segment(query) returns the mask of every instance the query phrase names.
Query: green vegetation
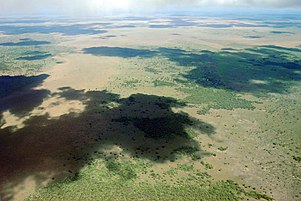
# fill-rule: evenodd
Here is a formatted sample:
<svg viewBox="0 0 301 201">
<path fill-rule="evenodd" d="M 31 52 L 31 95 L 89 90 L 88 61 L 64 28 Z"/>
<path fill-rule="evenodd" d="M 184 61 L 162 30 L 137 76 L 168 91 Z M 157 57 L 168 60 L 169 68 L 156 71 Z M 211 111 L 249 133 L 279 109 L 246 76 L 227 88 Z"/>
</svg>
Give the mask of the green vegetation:
<svg viewBox="0 0 301 201">
<path fill-rule="evenodd" d="M 70 52 L 72 48 L 63 47 L 57 45 L 55 40 L 51 38 L 47 38 L 49 41 L 31 41 L 19 42 L 13 43 L 15 42 L 1 43 L 4 44 L 9 44 L 5 46 L 1 46 L 0 51 L 0 70 L 6 73 L 11 74 L 33 74 L 37 72 L 41 72 L 44 67 L 48 67 L 57 64 L 58 60 L 52 57 L 64 52 Z M 9 37 L 3 37 L 0 41 L 17 41 Z"/>
<path fill-rule="evenodd" d="M 8 66 L 4 63 L 0 63 L 0 70 L 3 71 L 9 70 L 9 66 Z M 3 61 L 2 60 L 2 62 L 3 62 Z"/>
<path fill-rule="evenodd" d="M 149 50 L 145 49 L 122 48 L 124 47 L 115 47 L 99 46 L 101 47 L 96 47 L 86 48 L 83 50 L 85 54 L 92 54 L 96 56 L 109 56 L 126 58 L 139 57 L 150 57 L 154 55 L 155 53 L 156 52 Z"/>
<path fill-rule="evenodd" d="M 268 201 L 272 201 L 274 199 L 265 194 L 260 194 L 255 191 L 249 191 L 251 192 L 247 192 L 246 195 L 253 198 L 258 199 L 256 200 L 264 199 Z"/>
<path fill-rule="evenodd" d="M 157 48 L 158 54 L 163 58 L 165 58 L 174 63 L 178 67 L 186 68 L 188 70 L 180 75 L 187 79 L 187 83 L 197 83 L 199 86 L 227 90 L 237 92 L 245 92 L 260 96 L 265 95 L 270 92 L 277 93 L 285 93 L 293 83 L 293 81 L 300 81 L 300 75 L 297 71 L 301 69 L 301 64 L 299 59 L 301 50 L 297 48 L 289 48 L 270 45 L 264 46 L 254 47 L 241 50 L 229 48 L 223 48 L 223 50 L 218 52 L 214 52 L 206 50 L 192 51 L 174 48 Z"/>
<path fill-rule="evenodd" d="M 213 166 L 211 164 L 207 163 L 206 162 L 202 160 L 200 163 L 207 169 L 213 169 Z"/>
<path fill-rule="evenodd" d="M 172 152 L 179 156 L 187 156 L 191 157 L 192 160 L 197 160 L 201 158 L 199 154 L 199 151 L 201 151 L 197 148 L 196 147 L 182 146 L 183 147 L 179 147 Z"/>
<path fill-rule="evenodd" d="M 194 169 L 193 165 L 181 164 L 182 165 L 177 165 L 177 169 L 179 170 L 186 171 L 192 171 Z"/>
<path fill-rule="evenodd" d="M 197 104 L 201 105 L 201 109 L 197 112 L 200 114 L 204 114 L 208 113 L 210 109 L 222 109 L 231 110 L 239 108 L 241 109 L 245 109 L 252 110 L 256 108 L 252 105 L 252 102 L 242 98 L 238 96 L 233 92 L 228 91 L 223 89 L 218 89 L 201 87 L 193 85 L 192 86 L 188 88 L 184 88 L 180 89 L 182 91 L 190 95 L 183 100 L 185 101 L 192 104 Z"/>
<path fill-rule="evenodd" d="M 218 150 L 223 151 L 225 151 L 229 148 L 227 147 L 218 147 Z"/>
<path fill-rule="evenodd" d="M 167 48 L 138 49 L 121 47 L 95 47 L 83 49 L 84 53 L 99 56 L 107 56 L 122 57 L 125 64 L 118 64 L 119 78 L 104 87 L 107 91 L 98 91 L 91 89 L 76 90 L 63 86 L 55 92 L 36 89 L 49 75 L 31 76 L 2 76 L 0 97 L 6 97 L 15 92 L 24 90 L 26 96 L 18 97 L 18 101 L 5 100 L 1 111 L 9 111 L 18 117 L 28 116 L 25 126 L 13 132 L 8 129 L 3 129 L 4 135 L 3 158 L 24 158 L 19 164 L 12 163 L 9 171 L 4 168 L 3 174 L 10 171 L 19 172 L 18 181 L 10 186 L 24 180 L 35 171 L 52 173 L 54 183 L 33 193 L 27 200 L 208 200 L 239 200 L 244 199 L 273 200 L 267 194 L 282 189 L 289 195 L 298 196 L 300 175 L 297 170 L 301 161 L 299 135 L 300 91 L 292 92 L 291 86 L 301 80 L 300 75 L 301 66 L 300 49 L 268 45 L 244 49 L 224 48 L 220 51 L 214 52 L 199 49 L 190 50 Z M 49 42 L 35 43 L 10 41 L 2 44 L 0 51 L 0 70 L 6 73 L 26 74 L 40 72 L 44 67 L 59 63 L 54 57 L 68 49 L 58 46 L 50 37 Z M 33 113 L 33 109 L 48 111 L 43 101 L 52 101 L 52 97 L 69 102 L 81 102 L 84 106 L 84 110 L 75 114 L 71 108 L 69 113 L 57 118 L 51 118 L 50 113 L 44 116 Z M 232 165 L 236 170 L 248 169 L 248 174 L 255 174 L 264 177 L 250 181 L 245 181 L 244 188 L 230 180 L 220 182 L 219 175 L 232 179 L 234 175 L 227 175 Z M 38 163 L 41 159 L 48 158 L 55 164 L 48 169 Z M 29 141 L 37 146 L 21 149 L 12 150 L 11 147 L 22 147 L 24 143 Z M 210 110 L 237 110 L 230 114 L 223 111 L 218 111 L 208 115 Z M 40 152 L 45 154 L 31 160 L 32 154 Z M 264 193 L 246 190 L 252 186 Z M 49 107 L 60 106 L 61 102 L 53 102 Z M 233 165 L 233 155 L 241 162 Z M 278 186 L 268 186 L 284 179 Z M 287 172 L 291 172 L 292 177 L 287 177 Z M 66 35 L 73 34 L 65 29 Z M 113 89 L 121 90 L 114 94 Z M 260 159 L 255 157 L 262 153 Z M 46 41 L 41 38 L 36 41 Z M 23 107 L 23 102 L 29 104 Z M 274 171 L 264 171 L 269 168 Z"/>
<path fill-rule="evenodd" d="M 297 156 L 293 156 L 293 159 L 298 162 L 301 162 L 301 157 Z"/>
<path fill-rule="evenodd" d="M 233 201 L 237 201 L 246 196 L 255 198 L 256 199 L 262 198 L 267 200 L 271 199 L 267 196 L 252 192 L 253 193 L 248 193 L 232 181 L 225 181 L 213 182 L 209 180 L 204 180 L 203 174 L 198 174 L 199 176 L 189 178 L 194 180 L 193 184 L 188 184 L 186 179 L 180 180 L 178 185 L 170 185 L 162 181 L 158 177 L 155 184 L 152 184 L 135 177 L 128 180 L 123 178 L 123 174 L 115 174 L 123 168 L 118 163 L 110 163 L 106 164 L 106 167 L 101 166 L 101 161 L 94 161 L 92 164 L 84 168 L 79 175 L 78 179 L 73 181 L 67 179 L 61 182 L 53 184 L 47 187 L 40 189 L 26 199 L 27 200 L 110 200 L 196 200 L 213 201 L 211 200 L 221 201 L 228 200 Z M 179 165 L 177 169 L 185 171 L 193 171 L 193 167 L 190 165 Z"/>
<path fill-rule="evenodd" d="M 137 87 L 135 86 L 141 85 L 141 80 L 133 79 L 132 80 L 128 80 L 123 82 L 121 86 L 129 88 Z"/>
<path fill-rule="evenodd" d="M 198 136 L 199 135 L 198 131 L 194 128 L 190 127 L 188 127 L 187 126 L 186 131 L 190 139 L 191 138 L 192 139 Z"/>
<path fill-rule="evenodd" d="M 110 171 L 118 175 L 123 179 L 128 180 L 136 178 L 137 176 L 136 174 L 134 165 L 131 162 L 127 161 L 122 163 L 115 161 L 108 161 L 110 162 L 106 162 L 106 168 Z"/>
<path fill-rule="evenodd" d="M 153 81 L 154 86 L 157 87 L 170 87 L 175 86 L 175 83 L 169 82 L 164 80 L 160 80 L 156 79 L 158 80 Z"/>
</svg>

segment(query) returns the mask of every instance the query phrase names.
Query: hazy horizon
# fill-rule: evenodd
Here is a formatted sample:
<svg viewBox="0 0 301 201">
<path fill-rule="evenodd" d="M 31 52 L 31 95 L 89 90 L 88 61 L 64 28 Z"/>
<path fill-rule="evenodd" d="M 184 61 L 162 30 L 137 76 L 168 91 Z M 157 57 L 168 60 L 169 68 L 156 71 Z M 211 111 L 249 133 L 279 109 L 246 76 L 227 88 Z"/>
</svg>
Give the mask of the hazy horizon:
<svg viewBox="0 0 301 201">
<path fill-rule="evenodd" d="M 63 0 L 60 1 L 56 0 L 46 0 L 42 1 L 32 0 L 26 1 L 19 0 L 5 1 L 1 0 L 0 16 L 29 15 L 35 16 L 40 15 L 56 15 L 79 16 L 86 16 L 113 15 L 122 14 L 129 15 L 133 14 L 138 15 L 151 13 L 182 12 L 227 12 L 231 11 L 236 12 L 258 12 L 275 11 L 277 12 L 285 10 L 287 12 L 295 12 L 301 10 L 301 1 L 295 0 L 266 0 L 262 1 L 254 0 L 250 1 L 244 0 L 240 1 L 234 0 L 190 0 L 186 1 L 154 0 L 141 1 L 135 0 L 114 0 L 110 1 L 106 0 L 92 0 L 88 1 L 80 0 L 71 1 Z"/>
<path fill-rule="evenodd" d="M 123 200 L 224 201 L 253 200 L 298 201 L 301 197 L 301 4 L 300 0 L 73 0 L 0 0 L 0 201 L 41 200 L 67 201 L 72 200 Z"/>
</svg>

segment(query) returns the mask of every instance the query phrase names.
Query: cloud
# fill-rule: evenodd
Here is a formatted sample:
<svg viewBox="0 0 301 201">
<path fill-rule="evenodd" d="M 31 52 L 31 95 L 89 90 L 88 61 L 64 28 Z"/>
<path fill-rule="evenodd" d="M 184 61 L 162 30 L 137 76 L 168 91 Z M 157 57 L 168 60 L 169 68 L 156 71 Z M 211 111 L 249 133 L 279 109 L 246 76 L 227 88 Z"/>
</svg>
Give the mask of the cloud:
<svg viewBox="0 0 301 201">
<path fill-rule="evenodd" d="M 93 14 L 99 12 L 110 12 L 114 10 L 121 10 L 130 11 L 148 9 L 153 10 L 171 8 L 181 9 L 194 8 L 217 7 L 227 8 L 244 7 L 248 8 L 252 7 L 267 8 L 301 8 L 301 0 L 0 0 L 0 13 L 5 14 L 25 14 L 36 13 L 45 14 L 49 13 L 62 14 L 86 14 L 88 13 Z"/>
<path fill-rule="evenodd" d="M 203 7 L 209 7 L 207 6 L 214 7 L 270 7 L 268 8 L 277 7 L 301 7 L 301 1 L 299 0 L 144 0 L 146 1 L 132 0 L 139 5 L 156 6 L 162 6 L 166 7 L 171 6 L 179 6 L 196 7 L 194 6 Z"/>
</svg>

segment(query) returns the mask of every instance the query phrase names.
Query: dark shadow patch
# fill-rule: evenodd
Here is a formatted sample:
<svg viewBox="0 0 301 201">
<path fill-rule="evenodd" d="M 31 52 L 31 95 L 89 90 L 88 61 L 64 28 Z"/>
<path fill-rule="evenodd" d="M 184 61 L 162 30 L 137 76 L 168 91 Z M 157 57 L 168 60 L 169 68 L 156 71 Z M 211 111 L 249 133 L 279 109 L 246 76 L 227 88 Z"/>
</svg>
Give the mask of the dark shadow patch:
<svg viewBox="0 0 301 201">
<path fill-rule="evenodd" d="M 32 88 L 40 85 L 49 75 L 43 74 L 38 76 L 29 76 L 31 77 L 24 76 L 1 76 L 0 79 L 0 118 L 3 111 L 8 110 L 16 115 L 21 116 L 27 115 L 33 108 L 41 104 L 43 100 L 50 92 L 47 90 L 36 90 Z"/>
<path fill-rule="evenodd" d="M 23 54 L 25 55 L 37 55 L 46 54 L 49 52 L 41 51 L 28 51 Z"/>
<path fill-rule="evenodd" d="M 10 35 L 14 35 L 32 33 L 50 34 L 53 33 L 60 33 L 64 35 L 68 35 L 73 36 L 71 35 L 91 34 L 100 34 L 108 32 L 106 30 L 102 30 L 92 27 L 99 24 L 96 24 L 98 23 L 94 24 L 76 24 L 67 26 L 57 25 L 53 25 L 45 26 L 47 25 L 29 26 L 16 26 L 10 25 L 0 26 L 0 31 L 1 31 L 5 34 Z"/>
<path fill-rule="evenodd" d="M 223 48 L 220 50 L 225 51 L 237 51 L 237 49 L 231 48 Z"/>
<path fill-rule="evenodd" d="M 263 38 L 261 36 L 257 36 L 253 35 L 255 36 L 245 36 L 245 38 L 256 39 Z"/>
<path fill-rule="evenodd" d="M 137 57 L 152 57 L 156 53 L 155 51 L 139 49 L 128 48 L 114 47 L 100 46 L 102 47 L 95 47 L 87 48 L 83 49 L 84 53 L 87 54 L 91 54 L 97 56 L 110 56 L 126 58 Z"/>
<path fill-rule="evenodd" d="M 62 88 L 61 92 L 54 95 L 68 99 L 83 100 L 86 105 L 85 111 L 78 115 L 72 113 L 62 116 L 58 119 L 49 119 L 47 115 L 32 117 L 25 122 L 25 127 L 12 133 L 10 128 L 0 130 L 0 143 L 1 147 L 0 158 L 0 189 L 4 199 L 12 198 L 13 194 L 10 190 L 16 185 L 21 183 L 29 176 L 34 177 L 39 185 L 46 180 L 49 172 L 53 173 L 52 177 L 58 181 L 68 176 L 72 177 L 76 175 L 81 168 L 96 158 L 102 158 L 107 159 L 118 156 L 118 153 L 105 151 L 109 147 L 118 145 L 126 153 L 133 157 L 144 158 L 160 163 L 169 160 L 176 160 L 179 155 L 175 152 L 182 147 L 193 147 L 200 157 L 210 154 L 201 150 L 199 144 L 185 131 L 186 127 L 191 127 L 206 135 L 214 134 L 214 127 L 204 122 L 191 118 L 186 113 L 174 113 L 171 107 L 181 107 L 182 104 L 171 98 L 140 94 L 133 95 L 128 98 L 121 98 L 117 95 L 104 91 L 93 91 L 87 92 L 74 90 L 70 88 Z M 117 103 L 116 107 L 108 107 L 113 103 Z"/>
<path fill-rule="evenodd" d="M 186 20 L 178 18 L 169 18 L 168 24 L 160 24 L 156 21 L 155 21 L 150 22 L 153 23 L 149 25 L 149 28 L 173 28 L 182 27 L 197 26 L 198 24 L 198 23 L 188 20 Z"/>
<path fill-rule="evenodd" d="M 301 49 L 295 48 L 290 48 L 278 46 L 272 45 L 264 45 L 266 46 L 262 46 L 260 47 L 267 48 L 268 48 L 281 51 L 298 52 L 301 52 Z"/>
<path fill-rule="evenodd" d="M 266 24 L 271 27 L 276 28 L 289 28 L 296 27 L 300 28 L 301 27 L 301 23 L 297 20 L 287 20 L 283 21 L 268 21 L 263 23 Z M 281 33 L 275 33 L 278 34 L 283 34 Z M 290 34 L 292 33 L 287 33 Z M 289 17 L 288 19 L 290 19 Z"/>
<path fill-rule="evenodd" d="M 54 96 L 62 96 L 65 98 L 63 99 L 70 100 L 77 100 L 84 101 L 88 98 L 84 95 L 84 90 L 76 90 L 69 87 L 61 87 L 60 89 L 59 87 L 60 92 L 56 92 L 51 95 Z M 115 100 L 115 97 L 112 96 L 112 99 Z"/>
<path fill-rule="evenodd" d="M 183 54 L 187 51 L 181 49 L 169 48 L 162 47 L 157 49 L 160 53 L 160 55 L 165 56 L 167 56 L 171 54 Z"/>
<path fill-rule="evenodd" d="M 125 17 L 119 20 L 123 20 L 138 21 L 149 21 L 154 19 L 155 18 L 145 17 L 134 17 L 128 16 L 130 17 Z"/>
<path fill-rule="evenodd" d="M 46 41 L 41 41 L 29 40 L 25 40 L 27 41 L 16 42 L 12 42 L 0 43 L 0 46 L 31 46 L 46 45 L 50 44 L 50 42 Z"/>
<path fill-rule="evenodd" d="M 108 39 L 118 37 L 115 35 L 106 35 L 102 37 L 100 38 L 102 39 Z"/>
<path fill-rule="evenodd" d="M 24 76 L 0 76 L 0 98 L 4 98 L 14 93 L 14 92 L 23 91 L 37 86 L 41 84 L 48 76 L 47 74 L 41 74 L 43 75 L 33 76 L 28 76 L 30 77 Z"/>
<path fill-rule="evenodd" d="M 52 54 L 43 54 L 41 55 L 37 55 L 29 56 L 19 57 L 15 59 L 17 60 L 26 60 L 28 61 L 41 60 L 51 57 L 52 57 Z"/>
<path fill-rule="evenodd" d="M 301 80 L 301 76 L 294 70 L 301 70 L 301 61 L 296 58 L 290 58 L 287 52 L 283 52 L 279 50 L 298 52 L 301 50 L 294 48 L 287 48 L 271 46 L 265 46 L 263 47 L 251 48 L 241 51 L 232 51 L 210 52 L 203 51 L 200 53 L 190 53 L 190 52 L 177 49 L 165 50 L 167 49 L 159 49 L 162 55 L 175 62 L 180 66 L 196 67 L 183 76 L 187 79 L 205 87 L 211 87 L 242 92 L 248 92 L 256 94 L 263 92 L 268 92 L 281 93 L 285 92 L 292 83 L 290 82 Z"/>
<path fill-rule="evenodd" d="M 173 25 L 168 25 L 162 24 L 158 24 L 156 25 L 149 25 L 149 28 L 177 28 Z"/>
<path fill-rule="evenodd" d="M 281 34 L 279 35 L 284 34 L 295 34 L 291 32 L 281 31 L 272 31 L 269 33 L 276 34 Z"/>
<path fill-rule="evenodd" d="M 216 28 L 230 28 L 233 26 L 230 24 L 202 24 L 197 26 L 201 27 Z"/>
<path fill-rule="evenodd" d="M 32 39 L 28 38 L 22 38 L 18 40 L 22 41 L 30 41 Z"/>
<path fill-rule="evenodd" d="M 1 23 L 6 24 L 20 24 L 22 23 L 27 24 L 31 23 L 29 24 L 34 23 L 45 23 L 50 21 L 51 20 L 37 19 L 0 19 L 0 25 Z"/>
<path fill-rule="evenodd" d="M 112 47 L 97 47 L 87 48 L 83 50 L 86 54 L 92 54 L 98 56 L 113 56 L 125 58 L 138 57 L 149 57 L 160 56 L 165 57 L 179 65 L 185 67 L 195 67 L 191 70 L 182 76 L 190 82 L 193 82 L 205 87 L 211 87 L 239 92 L 249 92 L 257 95 L 268 92 L 279 93 L 284 93 L 293 83 L 291 82 L 301 80 L 301 75 L 295 70 L 301 70 L 301 60 L 289 53 L 294 52 L 299 53 L 301 50 L 297 48 L 289 48 L 269 45 L 271 46 L 262 46 L 240 50 L 235 50 L 231 48 L 224 48 L 219 52 L 214 52 L 206 50 L 192 52 L 185 50 L 173 48 L 158 48 L 154 50 L 134 49 L 130 48 Z"/>
</svg>

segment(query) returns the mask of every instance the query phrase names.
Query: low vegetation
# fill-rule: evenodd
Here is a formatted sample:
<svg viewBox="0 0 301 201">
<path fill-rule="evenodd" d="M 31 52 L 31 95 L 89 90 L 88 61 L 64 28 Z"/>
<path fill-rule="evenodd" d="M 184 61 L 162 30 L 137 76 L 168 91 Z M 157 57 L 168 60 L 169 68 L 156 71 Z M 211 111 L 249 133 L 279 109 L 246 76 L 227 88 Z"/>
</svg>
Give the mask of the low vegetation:
<svg viewBox="0 0 301 201">
<path fill-rule="evenodd" d="M 231 110 L 240 108 L 241 109 L 245 109 L 252 110 L 256 108 L 252 105 L 252 102 L 247 100 L 240 97 L 236 94 L 227 90 L 221 89 L 208 88 L 192 85 L 191 87 L 187 88 L 183 88 L 180 90 L 189 95 L 183 100 L 189 103 L 194 104 L 200 105 L 200 110 L 197 112 L 200 114 L 204 114 L 208 113 L 210 109 L 222 109 Z"/>
<path fill-rule="evenodd" d="M 130 163 L 123 164 L 114 162 L 106 163 L 106 165 L 102 166 L 100 161 L 94 161 L 92 164 L 83 169 L 79 175 L 80 179 L 73 181 L 67 179 L 61 182 L 53 184 L 39 190 L 34 194 L 28 197 L 26 200 L 107 200 L 199 200 L 200 198 L 205 201 L 213 201 L 211 200 L 221 201 L 228 200 L 233 201 L 237 201 L 244 197 L 251 197 L 257 199 L 273 200 L 266 195 L 259 194 L 255 192 L 248 192 L 232 181 L 221 181 L 215 182 L 203 178 L 203 174 L 198 173 L 193 175 L 188 178 L 193 179 L 193 184 L 188 184 L 185 178 L 181 179 L 177 185 L 171 185 L 166 183 L 159 178 L 157 178 L 156 183 L 152 184 L 138 177 L 143 172 L 139 171 L 134 174 L 132 169 L 139 169 L 139 166 L 134 166 Z M 195 170 L 192 166 L 183 164 L 185 165 L 179 165 L 176 171 L 190 172 Z"/>
</svg>

